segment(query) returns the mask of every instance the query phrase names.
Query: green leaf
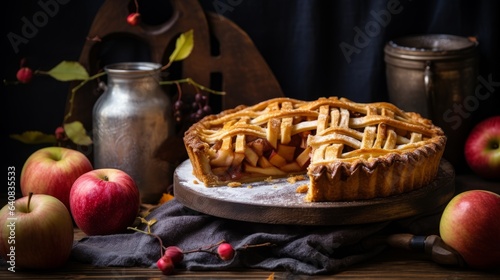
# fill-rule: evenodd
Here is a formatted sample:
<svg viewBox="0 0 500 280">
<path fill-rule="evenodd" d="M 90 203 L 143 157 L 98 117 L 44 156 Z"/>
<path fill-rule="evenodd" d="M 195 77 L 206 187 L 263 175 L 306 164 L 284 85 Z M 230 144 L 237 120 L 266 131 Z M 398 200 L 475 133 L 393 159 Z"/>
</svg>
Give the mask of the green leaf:
<svg viewBox="0 0 500 280">
<path fill-rule="evenodd" d="M 85 68 L 79 63 L 74 61 L 63 61 L 47 72 L 45 73 L 51 76 L 55 79 L 61 81 L 83 80 L 87 80 L 89 77 L 89 75 Z"/>
<path fill-rule="evenodd" d="M 82 123 L 78 121 L 73 121 L 75 122 L 65 124 L 63 125 L 64 129 L 65 132 L 69 139 L 71 139 L 75 144 L 80 145 L 84 145 L 86 146 L 92 144 L 92 142 L 91 138 L 87 135 L 85 128 L 84 128 Z"/>
<path fill-rule="evenodd" d="M 13 134 L 9 136 L 14 139 L 22 142 L 26 144 L 55 144 L 57 141 L 55 135 L 50 134 L 45 134 L 39 131 L 27 131 L 20 134 Z"/>
<path fill-rule="evenodd" d="M 183 60 L 189 56 L 194 46 L 193 30 L 192 29 L 188 31 L 180 35 L 180 36 L 176 41 L 176 45 L 175 49 L 171 55 L 170 54 L 169 61 L 171 62 Z"/>
</svg>

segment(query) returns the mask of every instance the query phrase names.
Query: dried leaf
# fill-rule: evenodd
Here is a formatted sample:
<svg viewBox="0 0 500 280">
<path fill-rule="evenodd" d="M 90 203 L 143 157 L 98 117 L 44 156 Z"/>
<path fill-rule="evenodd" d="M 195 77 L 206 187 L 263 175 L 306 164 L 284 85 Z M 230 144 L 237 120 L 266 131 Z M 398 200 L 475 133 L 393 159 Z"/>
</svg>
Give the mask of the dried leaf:
<svg viewBox="0 0 500 280">
<path fill-rule="evenodd" d="M 192 29 L 188 31 L 180 35 L 180 36 L 176 41 L 176 45 L 175 49 L 171 55 L 170 54 L 169 61 L 172 62 L 182 60 L 188 57 L 190 54 L 194 46 L 193 30 Z"/>
<path fill-rule="evenodd" d="M 150 226 L 154 225 L 157 221 L 157 219 L 152 219 L 148 221 L 147 225 Z"/>
<path fill-rule="evenodd" d="M 61 81 L 85 80 L 89 79 L 88 73 L 84 67 L 79 63 L 74 61 L 63 61 L 46 73 L 51 76 L 55 79 Z"/>
<path fill-rule="evenodd" d="M 82 145 L 86 146 L 92 144 L 92 140 L 91 139 L 87 134 L 85 128 L 84 128 L 82 123 L 78 121 L 75 121 L 75 122 L 64 124 L 64 130 L 69 139 L 78 145 Z"/>
<path fill-rule="evenodd" d="M 10 135 L 10 137 L 26 144 L 55 144 L 57 141 L 55 135 L 51 134 L 45 134 L 39 131 L 27 131 L 20 134 L 14 134 Z"/>
<path fill-rule="evenodd" d="M 150 234 L 151 232 L 151 226 L 155 224 L 157 221 L 157 219 L 153 219 L 149 220 L 149 221 L 142 217 L 137 217 L 140 219 L 141 223 L 146 224 L 147 226 L 147 233 Z"/>
<path fill-rule="evenodd" d="M 169 201 L 174 198 L 174 196 L 170 194 L 166 193 L 163 193 L 161 199 L 160 197 L 159 203 L 160 205 L 164 203 Z"/>
</svg>

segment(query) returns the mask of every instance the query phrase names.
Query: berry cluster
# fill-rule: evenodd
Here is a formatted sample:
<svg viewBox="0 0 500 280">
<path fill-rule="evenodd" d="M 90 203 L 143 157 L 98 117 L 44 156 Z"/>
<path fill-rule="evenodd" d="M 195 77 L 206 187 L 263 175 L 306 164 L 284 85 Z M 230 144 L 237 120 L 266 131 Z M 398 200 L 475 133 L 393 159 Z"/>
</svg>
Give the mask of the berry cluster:
<svg viewBox="0 0 500 280">
<path fill-rule="evenodd" d="M 175 264 L 182 262 L 185 254 L 197 252 L 204 252 L 208 253 L 215 254 L 221 259 L 227 261 L 232 259 L 235 255 L 235 251 L 233 247 L 228 243 L 222 241 L 218 243 L 213 245 L 208 248 L 202 248 L 194 250 L 186 251 L 182 251 L 179 247 L 175 246 L 170 246 L 165 249 L 165 252 L 161 258 L 156 263 L 159 270 L 161 270 L 164 275 L 169 275 L 173 273 L 175 268 Z M 216 247 L 217 247 L 216 253 L 211 250 Z"/>
<path fill-rule="evenodd" d="M 212 112 L 211 108 L 208 103 L 208 94 L 204 94 L 199 92 L 195 95 L 195 99 L 192 105 L 193 112 L 191 113 L 190 117 L 192 121 L 196 121 L 199 120 L 205 116 L 210 114 Z"/>
<path fill-rule="evenodd" d="M 184 256 L 183 252 L 179 247 L 175 246 L 171 246 L 166 248 L 164 255 L 157 261 L 157 267 L 161 270 L 163 274 L 168 275 L 172 274 L 174 270 L 175 266 L 175 264 L 179 263 L 183 260 Z"/>
<path fill-rule="evenodd" d="M 207 93 L 197 92 L 192 103 L 189 107 L 182 99 L 182 95 L 179 91 L 178 99 L 174 103 L 173 109 L 174 115 L 174 119 L 179 123 L 183 121 L 183 117 L 185 114 L 189 114 L 189 122 L 196 122 L 208 115 L 212 113 L 212 110 L 209 104 L 209 99 Z"/>
<path fill-rule="evenodd" d="M 157 235 L 151 232 L 151 226 L 156 223 L 156 219 L 147 221 L 145 218 L 140 217 L 141 222 L 147 225 L 147 231 L 141 230 L 136 227 L 127 227 L 131 230 L 149 235 L 157 239 L 160 244 L 160 258 L 156 263 L 157 267 L 161 270 L 163 274 L 168 275 L 173 274 L 176 265 L 183 261 L 185 254 L 200 252 L 216 255 L 220 259 L 226 261 L 232 260 L 236 256 L 236 251 L 232 245 L 223 240 L 215 244 L 205 247 L 192 250 L 184 251 L 180 247 L 174 246 L 164 247 L 162 239 Z M 275 245 L 267 241 L 266 243 L 256 244 L 246 244 L 236 250 L 242 251 L 251 248 L 269 246 L 273 246 Z"/>
</svg>

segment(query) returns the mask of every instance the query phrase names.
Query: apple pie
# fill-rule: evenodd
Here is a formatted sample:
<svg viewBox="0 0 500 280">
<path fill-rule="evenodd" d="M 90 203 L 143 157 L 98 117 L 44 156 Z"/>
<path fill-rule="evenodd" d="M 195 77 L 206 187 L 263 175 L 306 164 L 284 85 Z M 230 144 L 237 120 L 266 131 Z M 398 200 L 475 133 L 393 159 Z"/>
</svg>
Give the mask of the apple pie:
<svg viewBox="0 0 500 280">
<path fill-rule="evenodd" d="M 435 178 L 445 146 L 446 138 L 442 130 L 417 113 L 405 112 L 390 103 L 355 103 L 345 98 L 331 97 L 308 102 L 284 97 L 267 100 L 253 106 L 241 105 L 233 109 L 226 110 L 216 115 L 211 115 L 192 125 L 185 133 L 184 142 L 196 177 L 207 186 L 227 185 L 232 182 L 249 182 L 306 173 L 310 179 L 305 200 L 310 202 L 325 201 L 348 201 L 369 199 L 405 193 L 425 186 Z"/>
</svg>

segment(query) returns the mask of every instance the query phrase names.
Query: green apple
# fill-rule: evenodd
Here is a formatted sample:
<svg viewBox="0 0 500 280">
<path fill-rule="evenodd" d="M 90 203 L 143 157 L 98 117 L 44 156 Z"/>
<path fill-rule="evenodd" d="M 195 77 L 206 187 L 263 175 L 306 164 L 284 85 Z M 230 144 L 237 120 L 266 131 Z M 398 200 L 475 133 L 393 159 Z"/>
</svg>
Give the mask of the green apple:
<svg viewBox="0 0 500 280">
<path fill-rule="evenodd" d="M 63 266 L 68 260 L 73 245 L 74 231 L 73 222 L 68 210 L 62 202 L 53 196 L 41 194 L 31 194 L 6 204 L 0 211 L 0 256 L 5 260 L 9 266 L 9 270 L 14 271 L 18 268 L 31 269 L 52 269 Z"/>
</svg>

